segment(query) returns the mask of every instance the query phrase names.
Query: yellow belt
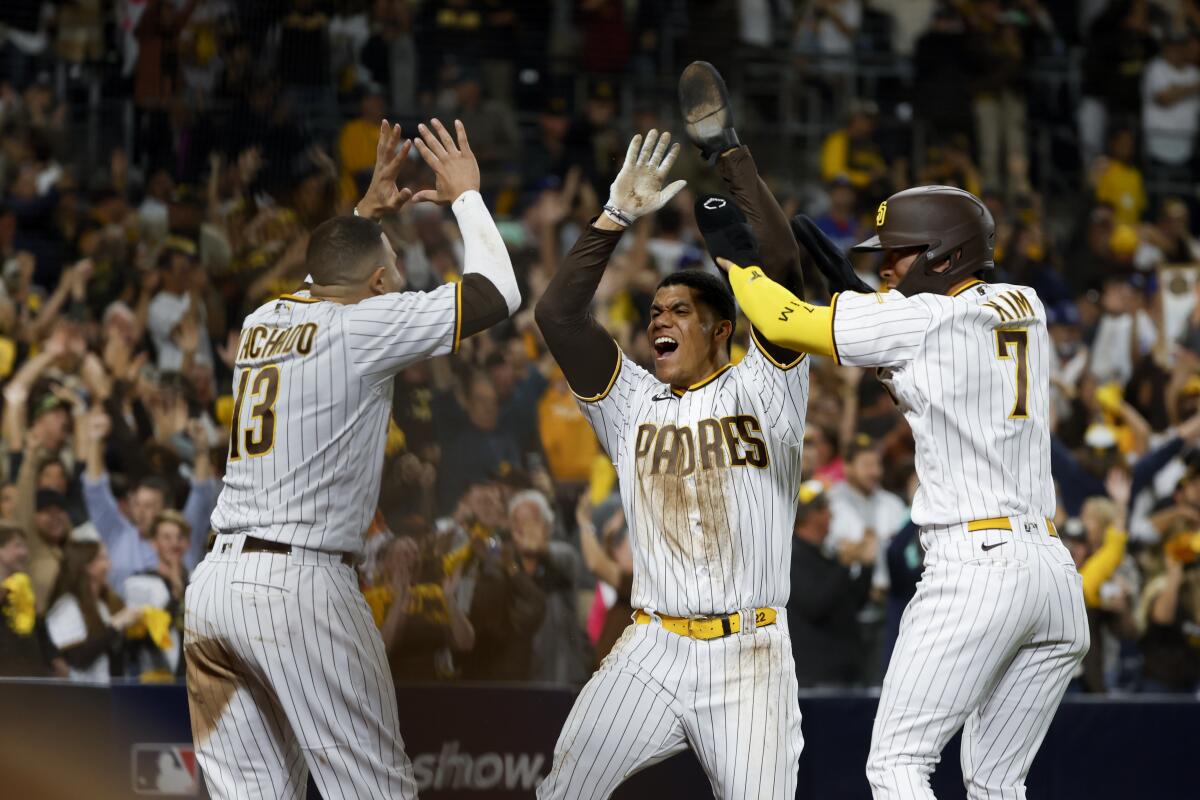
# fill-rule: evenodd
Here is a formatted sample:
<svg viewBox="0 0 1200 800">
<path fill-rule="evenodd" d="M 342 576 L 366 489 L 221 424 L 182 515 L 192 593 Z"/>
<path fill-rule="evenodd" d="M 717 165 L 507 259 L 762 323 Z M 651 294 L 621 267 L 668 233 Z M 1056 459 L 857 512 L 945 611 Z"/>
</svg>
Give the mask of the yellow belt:
<svg viewBox="0 0 1200 800">
<path fill-rule="evenodd" d="M 967 531 L 974 532 L 985 530 L 1012 530 L 1012 523 L 1009 517 L 999 517 L 997 518 L 989 518 L 970 521 L 967 524 Z M 1051 519 L 1045 517 L 1046 528 L 1051 536 L 1058 537 L 1057 531 Z"/>
<path fill-rule="evenodd" d="M 741 615 L 737 613 L 726 616 L 703 618 L 688 618 L 657 615 L 664 629 L 675 634 L 701 640 L 709 640 L 723 637 L 738 633 L 741 629 Z M 772 608 L 757 608 L 755 612 L 755 627 L 762 627 L 774 624 L 777 618 L 777 612 Z M 648 624 L 655 619 L 644 610 L 638 610 L 634 617 L 636 624 Z"/>
</svg>

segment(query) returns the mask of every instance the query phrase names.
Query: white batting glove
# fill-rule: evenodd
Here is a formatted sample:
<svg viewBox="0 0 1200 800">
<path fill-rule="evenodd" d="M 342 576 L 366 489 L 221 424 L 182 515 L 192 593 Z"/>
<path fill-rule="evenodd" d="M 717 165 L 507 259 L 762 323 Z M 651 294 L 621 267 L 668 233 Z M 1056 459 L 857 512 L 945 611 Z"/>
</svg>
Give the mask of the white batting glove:
<svg viewBox="0 0 1200 800">
<path fill-rule="evenodd" d="M 673 198 L 686 184 L 686 180 L 678 180 L 664 187 L 669 171 L 680 151 L 680 144 L 670 145 L 671 135 L 667 131 L 660 136 L 657 130 L 653 129 L 645 137 L 645 142 L 640 134 L 634 136 L 630 143 L 623 167 L 610 187 L 610 197 L 604 208 L 605 213 L 617 223 L 627 226 L 637 219 L 658 210 Z"/>
</svg>

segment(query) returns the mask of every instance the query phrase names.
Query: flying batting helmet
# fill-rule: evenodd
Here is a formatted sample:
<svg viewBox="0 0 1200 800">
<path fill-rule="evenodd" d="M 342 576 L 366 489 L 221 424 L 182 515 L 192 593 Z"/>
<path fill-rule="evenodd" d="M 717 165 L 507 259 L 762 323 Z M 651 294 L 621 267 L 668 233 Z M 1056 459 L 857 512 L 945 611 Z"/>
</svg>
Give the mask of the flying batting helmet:
<svg viewBox="0 0 1200 800">
<path fill-rule="evenodd" d="M 876 216 L 876 235 L 852 248 L 855 252 L 921 247 L 925 249 L 895 289 L 908 296 L 922 292 L 945 294 L 953 287 L 979 271 L 994 269 L 993 255 L 995 232 L 994 218 L 982 201 L 970 193 L 953 187 L 935 185 L 912 188 L 896 193 L 880 204 Z M 940 273 L 933 268 L 948 260 L 950 265 Z"/>
</svg>

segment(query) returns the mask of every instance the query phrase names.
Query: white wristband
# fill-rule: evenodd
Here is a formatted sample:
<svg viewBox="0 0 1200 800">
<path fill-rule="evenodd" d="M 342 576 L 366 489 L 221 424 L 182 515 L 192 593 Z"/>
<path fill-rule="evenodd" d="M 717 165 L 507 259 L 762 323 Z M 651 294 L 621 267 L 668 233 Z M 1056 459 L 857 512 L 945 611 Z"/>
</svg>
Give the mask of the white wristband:
<svg viewBox="0 0 1200 800">
<path fill-rule="evenodd" d="M 603 213 L 612 220 L 623 227 L 628 227 L 634 222 L 634 218 L 622 211 L 611 202 L 604 206 Z"/>
</svg>

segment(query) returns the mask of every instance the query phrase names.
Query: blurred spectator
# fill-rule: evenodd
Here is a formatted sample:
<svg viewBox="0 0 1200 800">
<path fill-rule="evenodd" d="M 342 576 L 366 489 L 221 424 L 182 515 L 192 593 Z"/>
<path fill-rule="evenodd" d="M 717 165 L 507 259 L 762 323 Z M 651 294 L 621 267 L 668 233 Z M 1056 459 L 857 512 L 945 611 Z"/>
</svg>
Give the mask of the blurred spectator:
<svg viewBox="0 0 1200 800">
<path fill-rule="evenodd" d="M 161 648 L 151 635 L 131 642 L 127 655 L 126 671 L 131 676 L 147 680 L 167 681 L 184 676 L 183 648 L 184 592 L 190 574 L 184 563 L 189 551 L 192 528 L 185 516 L 171 509 L 158 512 L 151 524 L 148 540 L 156 552 L 158 560 L 156 567 L 125 578 L 120 594 L 130 606 L 159 609 L 169 618 L 169 647 Z"/>
<path fill-rule="evenodd" d="M 434 91 L 439 87 L 446 72 L 456 66 L 470 65 L 477 66 L 489 51 L 487 14 L 493 4 L 488 0 L 444 0 L 444 2 L 422 4 L 416 18 L 415 34 L 418 50 L 419 85 L 422 92 Z"/>
<path fill-rule="evenodd" d="M 1146 208 L 1147 200 L 1141 172 L 1136 165 L 1137 152 L 1134 131 L 1128 127 L 1119 127 L 1109 135 L 1106 157 L 1098 158 L 1092 165 L 1091 172 L 1096 200 L 1113 207 L 1117 222 L 1134 225 L 1139 222 Z"/>
<path fill-rule="evenodd" d="M 583 33 L 582 58 L 583 68 L 589 72 L 602 73 L 618 73 L 623 70 L 629 55 L 630 34 L 625 23 L 625 3 L 620 0 L 581 0 L 578 4 L 578 21 Z"/>
<path fill-rule="evenodd" d="M 880 549 L 885 550 L 892 536 L 908 521 L 908 508 L 902 499 L 882 488 L 883 466 L 878 446 L 867 436 L 859 434 L 845 451 L 845 480 L 832 486 L 827 493 L 832 516 L 829 535 L 825 542 L 826 552 L 838 555 L 844 560 L 876 565 L 875 553 Z M 877 589 L 887 589 L 886 565 L 881 559 L 874 579 Z"/>
<path fill-rule="evenodd" d="M 1140 590 L 1140 577 L 1135 564 L 1125 551 L 1128 536 L 1125 522 L 1131 487 L 1129 475 L 1119 469 L 1111 471 L 1105 484 L 1110 496 L 1089 498 L 1084 504 L 1080 516 L 1083 537 L 1064 537 L 1082 575 L 1085 604 L 1087 608 L 1092 647 L 1080 666 L 1084 690 L 1095 693 L 1105 693 L 1116 673 L 1117 654 L 1121 641 L 1136 639 L 1137 633 L 1133 615 L 1134 605 Z"/>
<path fill-rule="evenodd" d="M 615 86 L 608 80 L 599 80 L 592 85 L 581 116 L 573 120 L 567 136 L 569 157 L 571 162 L 582 167 L 585 178 L 599 196 L 606 192 L 622 161 L 626 144 L 616 121 L 617 108 Z"/>
<path fill-rule="evenodd" d="M 337 101 L 333 83 L 329 16 L 320 8 L 317 0 L 290 0 L 291 10 L 280 21 L 273 37 L 277 43 L 277 72 L 285 93 L 285 102 L 297 109 L 303 109 L 305 118 L 310 121 L 313 133 L 319 137 L 326 137 L 333 132 Z"/>
<path fill-rule="evenodd" d="M 39 437 L 31 433 L 26 439 L 26 450 L 17 479 L 17 501 L 13 519 L 24 532 L 29 555 L 28 570 L 39 613 L 45 612 L 58 579 L 64 544 L 71 530 L 66 497 L 61 491 L 38 488 L 38 476 L 43 466 L 51 461 L 49 451 L 41 446 Z"/>
<path fill-rule="evenodd" d="M 1140 118 L 1142 111 L 1142 77 L 1157 48 L 1152 26 L 1155 14 L 1162 12 L 1149 0 L 1110 0 L 1093 22 L 1088 32 L 1082 72 L 1082 96 L 1078 115 L 1083 163 L 1087 164 L 1102 153 L 1105 133 L 1110 127 Z"/>
<path fill-rule="evenodd" d="M 156 518 L 173 505 L 170 486 L 160 477 L 145 478 L 132 487 L 127 501 L 128 515 L 119 507 L 104 460 L 105 442 L 112 428 L 112 420 L 102 411 L 94 411 L 84 422 L 84 439 L 86 443 L 86 469 L 83 479 L 84 495 L 89 515 L 101 540 L 108 546 L 112 555 L 112 583 L 121 587 L 130 575 L 156 569 L 161 560 L 152 537 Z M 182 558 L 183 568 L 192 571 L 202 558 L 205 551 L 210 516 L 215 506 L 220 486 L 214 478 L 202 427 L 193 421 L 188 427 L 188 435 L 196 446 L 190 489 L 182 515 L 194 533 Z"/>
<path fill-rule="evenodd" d="M 1155 223 L 1141 228 L 1141 240 L 1134 257 L 1134 265 L 1146 272 L 1162 266 L 1200 263 L 1200 242 L 1191 232 L 1189 208 L 1186 203 L 1178 197 L 1167 197 L 1161 201 Z"/>
<path fill-rule="evenodd" d="M 889 583 L 886 600 L 884 638 L 881 661 L 886 671 L 898 636 L 903 611 L 914 596 L 924 568 L 924 550 L 920 541 L 920 527 L 910 521 L 888 542 L 885 554 Z"/>
<path fill-rule="evenodd" d="M 37 612 L 32 586 L 27 571 L 29 555 L 25 532 L 21 527 L 0 521 L 0 676 L 7 677 L 66 677 L 66 664 L 58 658 L 47 636 L 44 620 Z"/>
<path fill-rule="evenodd" d="M 866 238 L 857 216 L 857 193 L 853 183 L 847 175 L 839 175 L 827 186 L 830 202 L 829 210 L 814 220 L 818 228 L 830 238 L 841 250 L 846 251 Z"/>
<path fill-rule="evenodd" d="M 528 680 L 534 669 L 533 657 L 534 641 L 547 614 L 547 598 L 535 579 L 525 568 L 508 531 L 499 488 L 494 485 L 471 487 L 465 495 L 467 529 L 471 532 L 473 557 L 466 578 L 472 583 L 469 618 L 476 634 L 474 648 L 462 658 L 462 677 L 469 680 L 518 681 Z"/>
<path fill-rule="evenodd" d="M 873 552 L 852 553 L 846 548 L 836 555 L 830 555 L 826 546 L 831 527 L 830 501 L 820 481 L 808 481 L 801 485 L 791 558 L 791 595 L 787 604 L 789 632 L 791 639 L 799 687 L 844 687 L 861 683 L 864 650 L 856 618 L 867 601 L 871 582 L 871 570 L 862 568 L 874 558 Z"/>
<path fill-rule="evenodd" d="M 1145 307 L 1144 280 L 1139 276 L 1116 274 L 1104 282 L 1101 300 L 1102 315 L 1094 333 L 1090 371 L 1100 382 L 1114 381 L 1123 386 L 1132 376 L 1135 363 L 1150 350 L 1157 338 L 1157 329 Z"/>
<path fill-rule="evenodd" d="M 186 351 L 190 350 L 197 362 L 204 364 L 213 364 L 212 346 L 207 331 L 207 312 L 203 300 L 202 289 L 204 277 L 194 242 L 173 236 L 167 242 L 159 261 L 160 289 L 149 304 L 146 323 L 158 354 L 158 367 L 160 371 L 183 372 Z"/>
<path fill-rule="evenodd" d="M 482 192 L 487 196 L 493 195 L 516 170 L 520 140 L 517 124 L 511 108 L 496 100 L 485 97 L 480 75 L 474 69 L 460 69 L 454 85 L 453 99 L 443 105 L 440 110 L 447 116 L 461 121 L 469 132 L 471 148 L 479 164 L 482 183 Z"/>
<path fill-rule="evenodd" d="M 405 0 L 374 0 L 372 16 L 372 34 L 363 46 L 360 57 L 373 82 L 384 88 L 390 113 L 403 116 L 416 110 L 416 89 L 417 73 L 416 46 L 412 33 L 412 20 L 410 6 Z"/>
<path fill-rule="evenodd" d="M 426 681 L 453 675 L 453 653 L 469 651 L 474 645 L 475 633 L 459 603 L 459 580 L 462 574 L 461 564 L 446 574 L 433 566 L 433 559 L 423 558 L 417 543 L 412 537 L 401 536 L 393 542 L 386 557 L 390 582 L 390 604 L 381 627 L 393 678 L 398 681 Z"/>
<path fill-rule="evenodd" d="M 1200 563 L 1196 556 L 1200 551 L 1195 533 L 1182 533 L 1167 541 L 1163 549 L 1164 570 L 1146 584 L 1138 609 L 1138 620 L 1142 633 L 1141 645 L 1144 655 L 1144 691 L 1194 694 L 1200 690 L 1200 647 L 1196 633 L 1200 626 Z"/>
<path fill-rule="evenodd" d="M 920 183 L 946 185 L 958 187 L 978 196 L 983 195 L 983 184 L 979 169 L 971 159 L 968 140 L 965 134 L 957 134 L 945 139 L 941 145 L 931 147 L 927 153 L 925 166 L 920 175 Z"/>
<path fill-rule="evenodd" d="M 969 62 L 970 51 L 965 25 L 960 14 L 952 8 L 941 5 L 934 13 L 929 28 L 917 39 L 913 56 L 913 105 L 918 118 L 927 121 L 931 128 L 948 136 L 956 134 L 968 134 L 972 131 L 970 74 L 963 66 Z"/>
<path fill-rule="evenodd" d="M 367 85 L 360 88 L 359 115 L 343 126 L 339 135 L 337 151 L 340 163 L 339 184 L 340 200 L 342 204 L 352 204 L 366 191 L 374 167 L 384 112 L 384 96 L 379 86 Z"/>
<path fill-rule="evenodd" d="M 975 132 L 984 186 L 991 190 L 1007 189 L 1011 195 L 1027 189 L 1025 124 L 1026 104 L 1023 81 L 1024 60 L 1027 55 L 1021 33 L 1013 16 L 1007 13 L 999 0 L 982 0 L 967 7 L 966 18 L 969 31 L 969 51 L 973 59 L 972 104 L 975 120 Z"/>
<path fill-rule="evenodd" d="M 545 496 L 533 489 L 517 493 L 509 502 L 509 516 L 514 545 L 522 568 L 534 581 L 545 597 L 545 616 L 533 639 L 532 660 L 530 678 L 535 681 L 582 684 L 592 673 L 593 659 L 578 619 L 576 578 L 580 570 L 580 558 L 576 550 L 568 544 L 550 539 L 556 518 Z"/>
<path fill-rule="evenodd" d="M 576 510 L 576 518 L 584 562 L 588 570 L 598 578 L 592 611 L 589 615 L 588 633 L 595 650 L 595 664 L 597 668 L 630 624 L 634 610 L 631 604 L 633 573 L 633 556 L 628 527 L 618 495 L 611 495 L 593 510 L 589 497 L 585 494 L 581 497 Z"/>
<path fill-rule="evenodd" d="M 521 149 L 521 185 L 524 190 L 536 189 L 540 183 L 549 177 L 562 181 L 566 176 L 568 164 L 568 135 L 571 123 L 567 98 L 560 95 L 552 95 L 545 102 L 539 114 L 536 128 L 527 135 Z"/>
<path fill-rule="evenodd" d="M 549 384 L 538 403 L 538 436 L 544 447 L 548 470 L 557 483 L 564 487 L 582 487 L 590 478 L 594 460 L 600 451 L 594 432 L 579 410 L 576 399 L 560 370 L 556 367 Z"/>
<path fill-rule="evenodd" d="M 804 14 L 800 19 L 801 35 L 808 46 L 825 55 L 848 56 L 854 51 L 863 15 L 863 2 L 859 0 L 814 0 L 806 6 Z"/>
<path fill-rule="evenodd" d="M 451 508 L 467 487 L 486 478 L 522 465 L 523 444 L 536 429 L 537 403 L 548 383 L 537 369 L 518 381 L 512 378 L 498 385 L 488 373 L 480 371 L 471 372 L 451 395 L 444 395 L 435 402 L 435 425 L 442 453 L 438 487 L 438 508 L 443 512 Z M 502 370 L 511 373 L 511 365 L 501 356 L 489 365 L 493 371 Z"/>
<path fill-rule="evenodd" d="M 141 618 L 142 609 L 135 606 L 125 606 L 108 583 L 110 562 L 103 542 L 71 540 L 64 548 L 62 568 L 46 616 L 46 624 L 50 640 L 69 664 L 69 680 L 108 684 L 111 677 L 122 675 L 123 656 L 125 645 L 124 632 Z"/>
<path fill-rule="evenodd" d="M 1 74 L 16 90 L 22 90 L 32 78 L 41 57 L 47 50 L 48 42 L 46 31 L 46 22 L 53 12 L 53 6 L 40 0 L 7 0 L 0 9 L 0 61 Z"/>
<path fill-rule="evenodd" d="M 1189 34 L 1173 34 L 1164 42 L 1161 54 L 1150 61 L 1143 76 L 1142 95 L 1142 122 L 1145 133 L 1145 146 L 1151 172 L 1190 176 L 1194 157 L 1194 141 L 1200 126 L 1200 69 L 1197 65 L 1197 40 Z"/>
<path fill-rule="evenodd" d="M 841 177 L 847 178 L 864 197 L 884 197 L 889 194 L 884 185 L 887 167 L 882 150 L 874 138 L 878 109 L 872 100 L 862 100 L 851 103 L 845 128 L 835 131 L 827 136 L 821 147 L 821 179 L 829 184 Z"/>
</svg>

